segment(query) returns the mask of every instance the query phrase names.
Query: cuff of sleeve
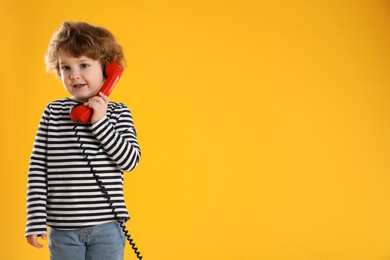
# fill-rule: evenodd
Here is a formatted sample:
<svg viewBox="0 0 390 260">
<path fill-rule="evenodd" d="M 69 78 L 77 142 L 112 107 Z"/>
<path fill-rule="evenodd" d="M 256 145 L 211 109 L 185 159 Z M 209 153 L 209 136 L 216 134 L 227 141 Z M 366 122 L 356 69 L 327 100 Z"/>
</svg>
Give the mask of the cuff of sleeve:
<svg viewBox="0 0 390 260">
<path fill-rule="evenodd" d="M 114 134 L 113 127 L 110 123 L 108 117 L 107 118 L 106 116 L 101 119 L 93 124 L 90 128 L 92 132 L 99 141 L 100 141 L 103 146 L 112 139 L 112 135 Z"/>
<path fill-rule="evenodd" d="M 95 131 L 99 129 L 103 124 L 104 126 L 104 123 L 108 120 L 107 116 L 105 116 L 103 117 L 99 120 L 93 124 L 92 124 L 90 128 L 91 128 L 91 130 Z"/>
<path fill-rule="evenodd" d="M 25 235 L 24 233 L 25 237 L 26 237 L 30 235 L 37 235 L 39 237 L 44 234 L 47 234 L 47 229 L 39 231 L 25 231 Z"/>
</svg>

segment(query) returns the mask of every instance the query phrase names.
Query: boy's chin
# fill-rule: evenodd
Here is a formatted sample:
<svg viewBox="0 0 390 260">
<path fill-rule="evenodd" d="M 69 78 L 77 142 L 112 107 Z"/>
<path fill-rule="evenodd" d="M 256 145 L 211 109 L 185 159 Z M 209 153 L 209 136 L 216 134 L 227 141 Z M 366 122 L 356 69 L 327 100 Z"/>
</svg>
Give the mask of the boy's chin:
<svg viewBox="0 0 390 260">
<path fill-rule="evenodd" d="M 84 103 L 88 101 L 90 97 L 81 97 L 73 96 L 69 98 L 77 102 Z"/>
</svg>

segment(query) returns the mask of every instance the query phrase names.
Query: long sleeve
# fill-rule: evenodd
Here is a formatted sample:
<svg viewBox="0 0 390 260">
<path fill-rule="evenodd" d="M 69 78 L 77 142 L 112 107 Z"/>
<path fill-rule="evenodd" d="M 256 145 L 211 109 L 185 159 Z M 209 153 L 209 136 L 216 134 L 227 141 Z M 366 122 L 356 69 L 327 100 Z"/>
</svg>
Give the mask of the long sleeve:
<svg viewBox="0 0 390 260">
<path fill-rule="evenodd" d="M 90 127 L 95 136 L 100 142 L 109 156 L 122 171 L 128 172 L 135 168 L 138 164 L 141 154 L 131 113 L 127 107 L 123 104 L 119 104 L 115 109 L 115 119 L 112 123 L 106 116 Z"/>
<path fill-rule="evenodd" d="M 47 215 L 46 211 L 47 195 L 47 149 L 48 125 L 49 109 L 46 108 L 40 121 L 37 133 L 35 138 L 34 145 L 30 161 L 28 176 L 27 199 L 27 223 L 25 233 L 25 235 L 42 234 L 46 233 L 46 221 Z"/>
</svg>

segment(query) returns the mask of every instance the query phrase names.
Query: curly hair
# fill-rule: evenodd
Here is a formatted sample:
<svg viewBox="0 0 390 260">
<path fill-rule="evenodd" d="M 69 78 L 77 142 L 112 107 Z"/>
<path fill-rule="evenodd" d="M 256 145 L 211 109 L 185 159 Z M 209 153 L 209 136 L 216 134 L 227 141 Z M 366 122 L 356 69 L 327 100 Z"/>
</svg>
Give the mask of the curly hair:
<svg viewBox="0 0 390 260">
<path fill-rule="evenodd" d="M 54 73 L 60 78 L 60 71 L 58 59 L 58 55 L 65 54 L 74 57 L 86 56 L 87 57 L 95 60 L 99 60 L 103 68 L 109 63 L 113 62 L 117 62 L 124 68 L 126 64 L 122 48 L 117 42 L 113 34 L 106 29 L 101 27 L 94 26 L 84 22 L 71 22 L 67 21 L 62 23 L 62 26 L 53 35 L 50 42 L 45 56 L 46 70 L 50 73 Z"/>
</svg>

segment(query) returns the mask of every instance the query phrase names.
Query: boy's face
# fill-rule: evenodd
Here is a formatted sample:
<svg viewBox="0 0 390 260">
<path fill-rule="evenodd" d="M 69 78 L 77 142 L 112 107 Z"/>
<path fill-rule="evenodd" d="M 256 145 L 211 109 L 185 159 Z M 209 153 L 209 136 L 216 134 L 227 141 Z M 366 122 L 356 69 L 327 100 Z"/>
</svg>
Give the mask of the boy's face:
<svg viewBox="0 0 390 260">
<path fill-rule="evenodd" d="M 60 73 L 62 82 L 67 91 L 72 95 L 71 98 L 77 101 L 81 102 L 85 102 L 92 96 L 96 95 L 102 84 L 104 80 L 103 71 L 102 66 L 99 60 L 94 60 L 84 56 L 77 57 L 73 57 L 65 54 L 61 54 L 58 58 Z"/>
</svg>

